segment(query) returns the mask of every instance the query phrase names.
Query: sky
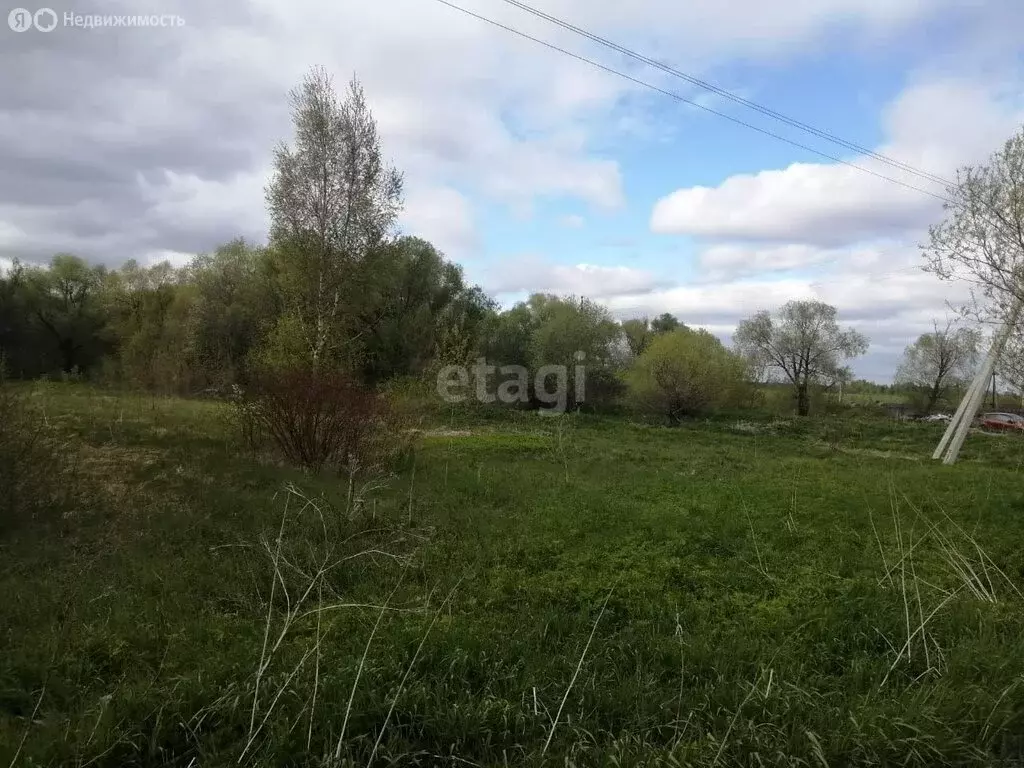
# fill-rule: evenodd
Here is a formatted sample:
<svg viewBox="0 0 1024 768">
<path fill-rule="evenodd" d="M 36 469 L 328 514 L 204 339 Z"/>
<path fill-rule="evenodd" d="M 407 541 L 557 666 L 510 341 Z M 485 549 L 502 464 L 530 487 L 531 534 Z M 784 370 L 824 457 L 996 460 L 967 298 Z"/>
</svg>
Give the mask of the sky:
<svg viewBox="0 0 1024 768">
<path fill-rule="evenodd" d="M 73 252 L 96 264 L 182 262 L 238 236 L 263 243 L 268 225 L 264 199 L 274 145 L 292 136 L 286 95 L 314 65 L 327 68 L 341 91 L 352 76 L 359 78 L 377 120 L 385 154 L 406 176 L 401 231 L 429 239 L 505 306 L 538 291 L 590 296 L 622 319 L 671 312 L 689 325 L 708 328 L 727 343 L 739 320 L 794 299 L 818 299 L 837 306 L 841 324 L 855 327 L 871 338 L 870 352 L 852 364 L 856 376 L 889 382 L 905 346 L 968 297 L 965 284 L 940 281 L 921 271 L 928 227 L 943 220 L 943 184 L 883 164 L 851 143 L 947 181 L 964 165 L 981 163 L 1024 123 L 1024 52 L 1016 0 L 631 0 L 535 0 L 535 8 L 847 142 L 839 146 L 539 19 L 501 0 L 451 0 L 456 5 L 628 75 L 628 80 L 432 0 L 109 0 L 62 5 L 50 0 L 59 22 L 52 31 L 0 29 L 0 259 L 45 263 L 55 252 Z M 173 15 L 183 23 L 164 27 L 64 25 L 64 15 Z M 34 13 L 43 6 L 4 0 L 1 19 L 18 7 Z"/>
</svg>

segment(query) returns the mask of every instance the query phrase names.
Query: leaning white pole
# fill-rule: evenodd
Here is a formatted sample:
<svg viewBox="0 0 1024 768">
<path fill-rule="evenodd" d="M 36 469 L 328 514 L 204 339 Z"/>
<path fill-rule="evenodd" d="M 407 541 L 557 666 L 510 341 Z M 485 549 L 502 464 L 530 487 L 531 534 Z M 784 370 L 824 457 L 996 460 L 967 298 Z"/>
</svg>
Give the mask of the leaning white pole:
<svg viewBox="0 0 1024 768">
<path fill-rule="evenodd" d="M 965 398 L 968 402 L 966 410 L 943 459 L 943 464 L 950 465 L 955 462 L 968 432 L 985 396 L 987 388 L 986 383 L 990 378 L 998 355 L 999 339 L 997 338 L 983 364 L 978 376 L 978 383 Z"/>
<path fill-rule="evenodd" d="M 985 395 L 988 381 L 991 377 L 997 360 L 1010 334 L 1015 327 L 1022 308 L 1022 302 L 1019 298 L 1014 304 L 1009 317 L 994 339 L 989 351 L 971 387 L 961 403 L 961 408 L 957 410 L 960 418 L 956 424 L 955 431 L 943 461 L 944 464 L 950 465 L 955 462 L 974 417 L 978 410 Z M 949 436 L 945 434 L 933 458 L 937 458 Z"/>
<path fill-rule="evenodd" d="M 960 402 L 956 411 L 932 456 L 933 459 L 938 459 L 942 456 L 954 433 L 956 433 L 960 424 L 963 419 L 977 387 L 979 386 L 980 376 L 976 374 Z"/>
<path fill-rule="evenodd" d="M 998 336 L 993 344 L 960 402 L 957 409 L 932 457 L 934 459 L 939 459 L 945 451 L 953 435 L 959 433 L 961 423 L 966 419 L 969 425 L 977 409 L 977 403 L 969 416 L 967 414 L 975 397 L 977 389 L 984 386 L 985 378 L 984 372 L 989 359 L 993 354 Z M 969 426 L 964 429 L 964 433 L 969 430 Z"/>
<path fill-rule="evenodd" d="M 958 430 L 960 424 L 964 419 L 971 403 L 974 399 L 976 389 L 984 384 L 983 372 L 987 361 L 987 355 L 963 396 L 953 417 L 950 421 L 940 442 L 933 454 L 932 459 L 939 459 L 945 451 L 951 438 Z M 968 420 L 973 419 L 973 412 Z"/>
</svg>

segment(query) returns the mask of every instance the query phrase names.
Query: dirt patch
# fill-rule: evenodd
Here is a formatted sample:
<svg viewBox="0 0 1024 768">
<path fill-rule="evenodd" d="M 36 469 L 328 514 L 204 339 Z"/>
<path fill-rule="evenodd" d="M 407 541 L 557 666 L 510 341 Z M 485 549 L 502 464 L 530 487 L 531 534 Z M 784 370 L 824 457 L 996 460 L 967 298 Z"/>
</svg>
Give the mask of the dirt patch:
<svg viewBox="0 0 1024 768">
<path fill-rule="evenodd" d="M 415 429 L 409 430 L 410 433 L 426 437 L 465 437 L 474 435 L 470 430 L 459 430 L 440 428 L 439 429 L 423 430 Z"/>
<path fill-rule="evenodd" d="M 83 445 L 80 454 L 83 466 L 99 475 L 104 476 L 123 474 L 131 469 L 149 467 L 161 461 L 163 454 L 156 449 L 100 445 Z"/>
</svg>

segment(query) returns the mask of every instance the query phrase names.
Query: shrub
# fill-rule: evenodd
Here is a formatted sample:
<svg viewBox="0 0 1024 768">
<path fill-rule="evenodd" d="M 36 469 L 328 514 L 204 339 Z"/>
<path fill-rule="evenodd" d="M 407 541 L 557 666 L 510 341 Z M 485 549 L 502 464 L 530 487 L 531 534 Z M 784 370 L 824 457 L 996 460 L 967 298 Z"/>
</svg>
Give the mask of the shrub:
<svg viewBox="0 0 1024 768">
<path fill-rule="evenodd" d="M 725 348 L 717 338 L 706 331 L 682 328 L 657 337 L 637 359 L 627 376 L 632 403 L 644 411 L 660 414 L 677 424 L 682 418 L 701 415 L 717 408 L 737 405 L 747 400 L 749 386 L 745 380 L 745 366 L 742 359 Z"/>
<path fill-rule="evenodd" d="M 234 417 L 245 439 L 254 450 L 268 442 L 289 462 L 315 473 L 329 466 L 351 472 L 377 469 L 407 446 L 402 439 L 401 423 L 388 398 L 358 385 L 343 373 L 305 369 L 287 369 L 258 373 L 246 390 L 235 388 Z"/>
<path fill-rule="evenodd" d="M 395 419 L 407 421 L 411 424 L 421 422 L 426 414 L 439 414 L 443 412 L 445 403 L 439 397 L 436 386 L 436 373 L 432 371 L 421 376 L 398 377 L 381 383 L 378 396 L 386 400 Z"/>
</svg>

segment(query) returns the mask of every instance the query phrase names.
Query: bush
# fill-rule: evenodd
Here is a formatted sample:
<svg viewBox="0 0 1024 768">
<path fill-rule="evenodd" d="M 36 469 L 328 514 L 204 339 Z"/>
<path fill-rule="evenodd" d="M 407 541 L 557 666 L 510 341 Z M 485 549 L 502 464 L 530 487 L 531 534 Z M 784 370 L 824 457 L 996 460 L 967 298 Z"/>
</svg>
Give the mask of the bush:
<svg viewBox="0 0 1024 768">
<path fill-rule="evenodd" d="M 69 492 L 70 484 L 66 475 L 63 450 L 50 436 L 43 417 L 32 409 L 26 397 L 5 379 L 0 359 L 0 535 L 4 535 L 20 527 L 39 521 L 42 517 L 59 513 Z"/>
<path fill-rule="evenodd" d="M 387 401 L 394 418 L 414 424 L 422 421 L 427 414 L 435 415 L 443 413 L 445 404 L 441 399 L 437 391 L 435 374 L 431 372 L 420 376 L 397 377 L 381 383 L 378 389 L 379 396 Z"/>
<path fill-rule="evenodd" d="M 735 406 L 749 400 L 749 386 L 745 380 L 745 365 L 741 358 L 726 349 L 716 337 L 705 330 L 680 329 L 658 336 L 636 360 L 627 377 L 632 403 L 643 411 L 660 414 L 677 424 L 682 418 L 701 415 L 718 408 Z"/>
<path fill-rule="evenodd" d="M 363 388 L 342 373 L 304 369 L 289 369 L 262 373 L 255 376 L 246 391 L 236 387 L 234 401 L 234 417 L 247 443 L 255 450 L 269 442 L 288 462 L 317 473 L 327 467 L 352 472 L 377 470 L 407 446 L 401 422 L 387 397 Z"/>
</svg>

